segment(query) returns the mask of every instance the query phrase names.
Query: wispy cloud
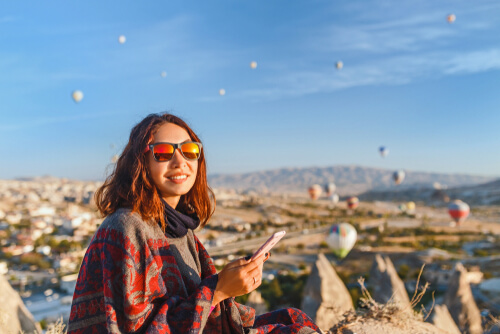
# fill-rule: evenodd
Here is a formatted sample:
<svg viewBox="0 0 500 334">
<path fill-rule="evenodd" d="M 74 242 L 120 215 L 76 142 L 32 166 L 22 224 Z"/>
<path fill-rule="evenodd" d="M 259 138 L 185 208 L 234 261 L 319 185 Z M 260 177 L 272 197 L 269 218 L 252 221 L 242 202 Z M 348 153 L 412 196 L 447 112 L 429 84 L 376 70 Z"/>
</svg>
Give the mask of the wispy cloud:
<svg viewBox="0 0 500 334">
<path fill-rule="evenodd" d="M 455 55 L 444 52 L 432 52 L 425 54 L 421 54 L 417 57 L 407 56 L 392 57 L 386 60 L 376 60 L 369 64 L 363 64 L 353 65 L 340 71 L 329 69 L 295 71 L 291 69 L 275 76 L 266 83 L 265 87 L 240 91 L 227 96 L 236 99 L 244 98 L 275 99 L 319 93 L 330 92 L 353 87 L 372 85 L 396 85 L 405 84 L 428 77 L 435 77 L 473 73 L 495 70 L 500 70 L 500 49 L 488 49 L 479 51 L 473 51 Z M 206 98 L 205 101 L 216 101 L 216 98 Z"/>
</svg>

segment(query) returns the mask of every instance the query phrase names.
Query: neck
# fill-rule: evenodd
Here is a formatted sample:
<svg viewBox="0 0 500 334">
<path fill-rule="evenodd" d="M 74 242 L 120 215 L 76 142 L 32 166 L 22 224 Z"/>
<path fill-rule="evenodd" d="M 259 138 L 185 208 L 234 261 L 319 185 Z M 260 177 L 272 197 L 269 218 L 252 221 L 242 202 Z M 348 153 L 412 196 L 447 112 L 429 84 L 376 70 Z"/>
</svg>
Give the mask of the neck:
<svg viewBox="0 0 500 334">
<path fill-rule="evenodd" d="M 174 196 L 170 197 L 163 197 L 163 199 L 168 205 L 174 209 L 176 209 L 177 206 L 179 202 L 180 198 L 180 196 Z"/>
</svg>

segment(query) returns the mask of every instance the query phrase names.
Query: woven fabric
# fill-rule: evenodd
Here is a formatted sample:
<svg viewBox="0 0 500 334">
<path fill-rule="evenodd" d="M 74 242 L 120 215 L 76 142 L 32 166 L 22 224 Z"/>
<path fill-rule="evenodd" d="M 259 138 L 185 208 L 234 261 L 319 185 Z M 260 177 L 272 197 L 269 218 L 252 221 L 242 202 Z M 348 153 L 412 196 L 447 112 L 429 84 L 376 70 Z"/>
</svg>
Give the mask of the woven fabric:
<svg viewBox="0 0 500 334">
<path fill-rule="evenodd" d="M 257 317 L 253 308 L 236 303 L 232 297 L 218 304 L 210 313 L 218 277 L 212 260 L 203 246 L 191 230 L 184 237 L 175 239 L 167 238 L 158 225 L 144 222 L 139 215 L 126 209 L 121 209 L 105 219 L 94 236 L 83 260 L 75 289 L 68 328 L 68 333 L 158 333 L 255 334 L 278 333 L 307 334 L 319 330 L 302 311 L 294 309 L 286 309 L 268 313 Z"/>
</svg>

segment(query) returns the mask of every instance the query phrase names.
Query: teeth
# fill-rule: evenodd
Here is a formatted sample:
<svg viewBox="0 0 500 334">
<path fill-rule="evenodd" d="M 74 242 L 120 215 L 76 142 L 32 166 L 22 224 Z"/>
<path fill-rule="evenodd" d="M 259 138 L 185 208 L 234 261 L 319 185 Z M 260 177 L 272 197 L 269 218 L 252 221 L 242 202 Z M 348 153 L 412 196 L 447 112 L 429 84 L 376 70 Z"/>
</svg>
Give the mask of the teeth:
<svg viewBox="0 0 500 334">
<path fill-rule="evenodd" d="M 186 179 L 187 177 L 187 175 L 182 175 L 178 176 L 174 176 L 168 178 L 174 180 Z"/>
</svg>

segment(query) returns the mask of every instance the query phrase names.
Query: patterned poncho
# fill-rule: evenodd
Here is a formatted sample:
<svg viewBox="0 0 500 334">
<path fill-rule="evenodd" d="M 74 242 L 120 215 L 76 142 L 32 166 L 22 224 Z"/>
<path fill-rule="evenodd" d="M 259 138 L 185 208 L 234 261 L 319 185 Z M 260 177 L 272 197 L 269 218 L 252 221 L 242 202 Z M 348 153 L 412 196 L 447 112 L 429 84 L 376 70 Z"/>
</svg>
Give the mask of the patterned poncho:
<svg viewBox="0 0 500 334">
<path fill-rule="evenodd" d="M 292 308 L 279 310 L 256 317 L 254 309 L 240 304 L 229 298 L 220 303 L 210 312 L 211 305 L 218 278 L 213 262 L 203 246 L 191 230 L 182 238 L 167 238 L 158 225 L 145 223 L 138 214 L 126 209 L 121 209 L 105 219 L 94 236 L 84 257 L 75 289 L 68 328 L 68 333 L 204 333 L 213 334 L 228 333 L 295 333 L 299 334 L 314 333 L 319 330 L 303 312 Z"/>
</svg>

